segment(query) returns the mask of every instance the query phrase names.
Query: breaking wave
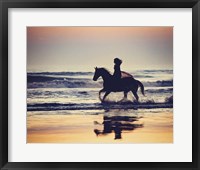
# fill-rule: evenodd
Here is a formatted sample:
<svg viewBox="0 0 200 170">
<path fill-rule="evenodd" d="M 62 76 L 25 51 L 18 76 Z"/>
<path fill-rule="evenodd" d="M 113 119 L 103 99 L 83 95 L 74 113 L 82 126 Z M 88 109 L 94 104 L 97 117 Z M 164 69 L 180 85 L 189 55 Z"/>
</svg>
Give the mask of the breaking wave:
<svg viewBox="0 0 200 170">
<path fill-rule="evenodd" d="M 92 76 L 91 78 L 85 78 L 59 77 L 53 77 L 45 75 L 46 76 L 40 75 L 28 75 L 27 78 L 27 87 L 30 88 L 98 88 L 102 87 L 102 80 L 95 82 L 92 80 Z M 173 86 L 173 80 L 161 80 L 157 81 L 148 82 L 150 81 L 145 82 L 141 82 L 147 87 L 168 87 Z"/>
</svg>

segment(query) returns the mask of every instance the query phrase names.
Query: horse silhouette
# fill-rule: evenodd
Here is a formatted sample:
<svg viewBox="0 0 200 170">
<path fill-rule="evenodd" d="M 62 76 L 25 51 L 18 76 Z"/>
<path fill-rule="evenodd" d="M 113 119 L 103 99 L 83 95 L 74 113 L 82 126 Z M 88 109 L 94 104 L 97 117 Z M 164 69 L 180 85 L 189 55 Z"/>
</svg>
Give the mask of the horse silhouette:
<svg viewBox="0 0 200 170">
<path fill-rule="evenodd" d="M 138 102 L 139 98 L 139 97 L 137 94 L 138 87 L 141 87 L 141 91 L 144 96 L 144 88 L 143 84 L 139 81 L 135 79 L 132 77 L 126 77 L 119 79 L 114 78 L 107 69 L 103 68 L 97 68 L 96 66 L 93 80 L 96 81 L 97 81 L 99 77 L 102 77 L 103 81 L 103 90 L 102 88 L 99 92 L 99 99 L 102 101 L 104 101 L 107 96 L 112 92 L 124 92 L 124 98 L 127 98 L 127 95 L 129 91 L 131 91 Z M 102 100 L 101 98 L 101 93 L 104 92 L 106 92 L 105 93 Z"/>
</svg>

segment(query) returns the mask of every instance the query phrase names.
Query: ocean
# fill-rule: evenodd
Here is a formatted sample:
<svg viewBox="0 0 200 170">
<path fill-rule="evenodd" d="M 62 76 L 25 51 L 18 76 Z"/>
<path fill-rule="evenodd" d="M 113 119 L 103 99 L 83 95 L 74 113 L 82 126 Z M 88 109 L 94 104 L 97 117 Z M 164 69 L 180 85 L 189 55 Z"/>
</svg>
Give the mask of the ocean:
<svg viewBox="0 0 200 170">
<path fill-rule="evenodd" d="M 27 73 L 27 111 L 33 110 L 38 111 L 42 109 L 49 108 L 53 110 L 57 110 L 70 109 L 86 109 L 84 108 L 94 109 L 99 108 L 100 101 L 98 97 L 98 93 L 102 86 L 102 79 L 96 82 L 92 80 L 94 72 L 37 72 L 33 73 Z M 138 71 L 131 72 L 134 78 L 142 82 L 144 86 L 145 90 L 145 98 L 141 93 L 139 88 L 138 93 L 141 103 L 168 103 L 167 100 L 173 96 L 173 70 L 142 70 Z M 118 102 L 124 97 L 122 91 L 117 93 L 112 93 L 107 97 L 107 101 Z M 128 97 L 128 101 L 132 102 L 135 100 L 130 91 Z"/>
<path fill-rule="evenodd" d="M 93 81 L 94 72 L 27 72 L 27 143 L 53 143 L 98 143 L 100 142 L 111 143 L 117 139 L 122 142 L 133 142 L 142 143 L 155 142 L 168 143 L 173 141 L 173 70 L 137 70 L 129 73 L 136 79 L 143 83 L 145 91 L 145 97 L 142 94 L 139 88 L 138 92 L 139 98 L 139 103 L 136 103 L 134 97 L 130 91 L 128 94 L 128 99 L 125 101 L 121 101 L 123 94 L 122 92 L 112 93 L 107 97 L 104 103 L 101 102 L 98 97 L 99 90 L 103 87 L 103 81 L 100 77 L 97 81 Z M 143 133 L 146 137 L 140 137 Z M 134 131 L 135 138 L 132 136 Z M 104 136 L 103 138 L 99 138 L 99 136 Z M 142 133 L 139 129 L 143 129 Z M 107 134 L 112 134 L 111 136 Z"/>
</svg>

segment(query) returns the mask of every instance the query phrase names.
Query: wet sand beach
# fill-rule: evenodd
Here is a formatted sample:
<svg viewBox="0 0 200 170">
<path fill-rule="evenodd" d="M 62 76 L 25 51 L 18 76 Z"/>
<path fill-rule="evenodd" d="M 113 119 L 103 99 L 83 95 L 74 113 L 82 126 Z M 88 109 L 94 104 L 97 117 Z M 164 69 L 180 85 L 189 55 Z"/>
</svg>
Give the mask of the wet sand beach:
<svg viewBox="0 0 200 170">
<path fill-rule="evenodd" d="M 99 144 L 106 143 L 173 143 L 173 109 L 167 108 L 169 109 L 145 109 L 131 110 L 133 109 L 123 110 L 116 109 L 108 110 L 74 110 L 52 111 L 37 111 L 33 112 L 29 111 L 27 114 L 27 143 L 101 143 Z"/>
</svg>

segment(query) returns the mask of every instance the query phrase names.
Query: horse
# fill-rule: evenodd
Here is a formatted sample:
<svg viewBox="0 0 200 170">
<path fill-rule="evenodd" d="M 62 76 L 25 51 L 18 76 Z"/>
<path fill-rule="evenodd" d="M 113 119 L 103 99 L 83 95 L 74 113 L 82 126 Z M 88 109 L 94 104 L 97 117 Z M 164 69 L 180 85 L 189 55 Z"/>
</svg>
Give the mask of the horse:
<svg viewBox="0 0 200 170">
<path fill-rule="evenodd" d="M 107 96 L 112 92 L 124 92 L 124 98 L 127 98 L 127 95 L 129 91 L 131 91 L 136 99 L 137 103 L 139 99 L 139 97 L 137 94 L 137 91 L 140 86 L 141 90 L 141 91 L 144 96 L 145 96 L 144 91 L 144 87 L 142 83 L 138 80 L 134 79 L 131 75 L 131 77 L 125 77 L 118 80 L 114 77 L 110 73 L 107 69 L 103 68 L 99 68 L 95 67 L 95 71 L 93 79 L 93 81 L 97 81 L 99 77 L 102 77 L 103 81 L 103 90 L 102 88 L 99 92 L 99 99 L 102 101 L 104 101 Z M 106 92 L 105 93 L 102 100 L 101 98 L 101 93 L 104 92 Z"/>
</svg>

